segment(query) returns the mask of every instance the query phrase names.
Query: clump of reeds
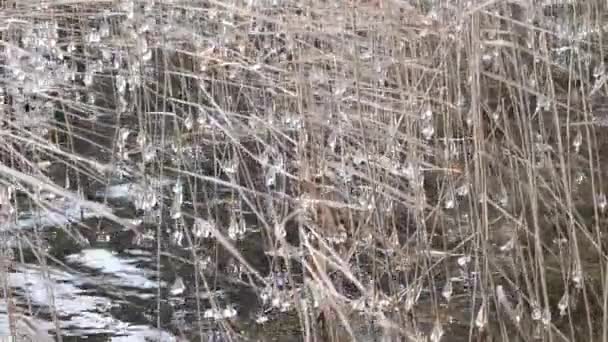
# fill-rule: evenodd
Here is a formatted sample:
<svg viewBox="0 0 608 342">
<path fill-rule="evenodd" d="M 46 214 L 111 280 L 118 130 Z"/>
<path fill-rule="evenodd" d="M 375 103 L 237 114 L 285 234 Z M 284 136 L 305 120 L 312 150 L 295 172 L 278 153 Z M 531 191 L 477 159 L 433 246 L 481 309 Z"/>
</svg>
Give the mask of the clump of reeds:
<svg viewBox="0 0 608 342">
<path fill-rule="evenodd" d="M 605 67 L 603 45 L 605 9 L 599 0 L 580 4 L 530 5 L 515 1 L 468 3 L 441 1 L 257 1 L 199 2 L 122 0 L 21 3 L 3 8 L 2 30 L 4 107 L 2 113 L 1 174 L 7 187 L 28 193 L 40 205 L 40 190 L 80 200 L 90 209 L 134 231 L 136 245 L 150 237 L 158 255 L 178 257 L 195 271 L 186 288 L 208 288 L 214 277 L 237 278 L 260 298 L 249 307 L 197 299 L 199 323 L 184 329 L 194 337 L 206 321 L 219 321 L 226 334 L 256 334 L 260 326 L 298 332 L 307 340 L 354 340 L 369 331 L 399 340 L 428 338 L 437 342 L 449 331 L 454 340 L 547 338 L 572 341 L 607 338 L 603 217 L 607 204 L 604 181 Z M 121 217 L 86 196 L 122 176 L 139 184 L 131 194 L 135 210 Z M 223 324 L 235 316 L 252 324 Z"/>
</svg>

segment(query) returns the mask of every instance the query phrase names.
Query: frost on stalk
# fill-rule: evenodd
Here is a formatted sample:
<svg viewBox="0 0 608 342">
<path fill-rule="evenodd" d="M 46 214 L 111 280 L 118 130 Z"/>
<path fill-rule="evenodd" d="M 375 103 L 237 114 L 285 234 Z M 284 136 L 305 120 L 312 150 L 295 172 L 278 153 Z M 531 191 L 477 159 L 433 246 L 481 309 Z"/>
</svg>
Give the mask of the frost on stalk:
<svg viewBox="0 0 608 342">
<path fill-rule="evenodd" d="M 445 299 L 448 303 L 449 302 L 453 292 L 453 287 L 451 279 L 448 279 L 445 284 L 442 291 L 442 295 Z"/>
<path fill-rule="evenodd" d="M 569 295 L 567 290 L 566 290 L 560 300 L 558 304 L 558 307 L 560 314 L 562 317 L 566 315 L 566 312 L 569 306 Z"/>
</svg>

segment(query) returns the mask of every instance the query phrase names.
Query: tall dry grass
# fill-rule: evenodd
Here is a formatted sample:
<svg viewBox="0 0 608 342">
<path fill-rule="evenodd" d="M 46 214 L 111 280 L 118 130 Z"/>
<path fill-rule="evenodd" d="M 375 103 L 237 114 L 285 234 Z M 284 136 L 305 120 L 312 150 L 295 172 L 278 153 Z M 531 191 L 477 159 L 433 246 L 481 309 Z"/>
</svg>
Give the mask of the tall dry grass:
<svg viewBox="0 0 608 342">
<path fill-rule="evenodd" d="M 195 271 L 187 286 L 208 290 L 215 277 L 231 274 L 259 297 L 255 305 L 239 308 L 238 320 L 221 324 L 226 337 L 238 340 L 242 335 L 268 339 L 286 330 L 307 341 L 347 341 L 382 335 L 388 340 L 608 341 L 608 291 L 604 229 L 606 205 L 605 163 L 607 103 L 604 46 L 606 7 L 601 0 L 562 2 L 490 1 L 133 1 L 30 1 L 4 1 L 1 13 L 4 105 L 2 113 L 0 174 L 5 187 L 26 193 L 42 206 L 41 190 L 78 200 L 110 221 L 136 231 L 135 236 L 151 231 L 158 259 L 179 257 Z M 142 192 L 134 195 L 139 211 L 127 218 L 113 213 L 109 201 L 93 202 L 89 194 L 120 174 L 141 183 Z M 204 299 L 196 297 L 198 316 L 183 335 L 197 341 L 207 320 Z M 150 178 L 180 178 L 174 190 L 158 187 Z M 8 222 L 18 214 L 8 196 L 1 201 Z M 175 252 L 174 235 L 182 234 L 185 252 Z M 147 216 L 147 222 L 135 228 L 129 219 Z M 103 227 L 75 227 L 75 233 Z M 160 207 L 160 217 L 147 214 Z M 288 277 L 277 286 L 279 273 Z"/>
</svg>

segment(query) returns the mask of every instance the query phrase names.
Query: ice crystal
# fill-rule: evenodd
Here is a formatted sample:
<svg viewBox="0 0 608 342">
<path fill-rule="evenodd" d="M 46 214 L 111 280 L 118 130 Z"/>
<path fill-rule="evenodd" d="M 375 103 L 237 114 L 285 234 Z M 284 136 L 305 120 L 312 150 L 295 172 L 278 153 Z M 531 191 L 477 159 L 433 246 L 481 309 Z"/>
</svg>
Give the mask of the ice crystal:
<svg viewBox="0 0 608 342">
<path fill-rule="evenodd" d="M 537 321 L 539 321 L 542 317 L 542 312 L 540 306 L 536 303 L 535 302 L 532 306 L 532 312 L 531 316 L 532 320 Z"/>
<path fill-rule="evenodd" d="M 605 194 L 604 193 L 600 193 L 597 197 L 597 203 L 599 210 L 603 212 L 605 211 L 607 206 L 608 206 L 608 201 Z"/>
<path fill-rule="evenodd" d="M 283 240 L 286 236 L 286 231 L 284 225 L 280 223 L 276 223 L 274 226 L 274 231 L 275 239 L 279 240 Z"/>
<path fill-rule="evenodd" d="M 482 303 L 477 313 L 475 321 L 475 326 L 481 330 L 482 330 L 487 326 L 488 320 L 486 305 L 485 303 Z"/>
<path fill-rule="evenodd" d="M 264 315 L 265 314 L 261 314 L 257 316 L 255 320 L 257 324 L 263 324 L 267 322 L 268 322 L 269 319 L 268 316 Z"/>
<path fill-rule="evenodd" d="M 436 320 L 430 335 L 430 341 L 433 342 L 439 342 L 443 336 L 444 334 L 444 330 L 442 325 L 440 321 Z"/>
<path fill-rule="evenodd" d="M 576 153 L 579 153 L 582 142 L 582 134 L 580 130 L 579 130 L 575 136 L 572 144 Z"/>
<path fill-rule="evenodd" d="M 267 187 L 271 187 L 275 185 L 276 183 L 277 169 L 278 168 L 274 166 L 270 166 L 267 170 L 265 177 L 265 182 Z"/>
<path fill-rule="evenodd" d="M 442 295 L 445 299 L 448 303 L 449 302 L 453 292 L 453 287 L 451 279 L 448 279 L 445 284 L 442 291 Z"/>
<path fill-rule="evenodd" d="M 560 314 L 562 317 L 566 315 L 566 311 L 568 310 L 569 304 L 570 301 L 568 292 L 566 290 L 560 300 L 558 304 L 558 307 Z"/>
<path fill-rule="evenodd" d="M 185 282 L 184 284 L 183 278 L 178 276 L 175 280 L 170 289 L 170 294 L 173 296 L 178 296 L 182 294 L 183 294 L 186 289 Z"/>
<path fill-rule="evenodd" d="M 135 204 L 136 209 L 141 210 L 148 211 L 154 208 L 157 204 L 157 199 L 155 191 L 149 187 L 142 188 L 136 188 L 132 194 L 133 198 L 134 206 Z"/>
<path fill-rule="evenodd" d="M 195 237 L 200 238 L 209 238 L 213 235 L 213 231 L 215 228 L 215 223 L 212 221 L 205 220 L 201 218 L 195 218 L 193 228 L 193 232 Z"/>
<path fill-rule="evenodd" d="M 184 234 L 182 230 L 183 229 L 175 229 L 172 234 L 171 239 L 171 240 L 174 245 L 182 247 L 183 246 L 183 242 Z"/>
</svg>

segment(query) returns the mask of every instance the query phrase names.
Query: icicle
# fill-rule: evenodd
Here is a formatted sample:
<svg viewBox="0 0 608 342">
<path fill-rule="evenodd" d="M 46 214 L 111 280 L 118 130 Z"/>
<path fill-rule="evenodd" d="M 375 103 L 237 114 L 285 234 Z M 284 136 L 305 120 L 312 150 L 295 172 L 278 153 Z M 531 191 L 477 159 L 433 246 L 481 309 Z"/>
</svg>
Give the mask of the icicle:
<svg viewBox="0 0 608 342">
<path fill-rule="evenodd" d="M 565 316 L 569 306 L 569 295 L 567 290 L 566 290 L 560 300 L 558 304 L 558 308 L 560 312 L 560 316 Z"/>
<path fill-rule="evenodd" d="M 607 206 L 608 206 L 608 202 L 605 194 L 604 193 L 600 193 L 597 197 L 597 205 L 601 212 L 603 212 L 605 211 Z"/>
<path fill-rule="evenodd" d="M 441 323 L 437 318 L 431 332 L 430 339 L 431 342 L 439 342 L 443 336 L 444 335 L 444 331 L 443 327 Z"/>
<path fill-rule="evenodd" d="M 271 187 L 275 185 L 276 183 L 277 168 L 274 166 L 270 166 L 267 170 L 265 177 L 265 182 L 267 187 Z"/>
<path fill-rule="evenodd" d="M 442 296 L 447 300 L 445 301 L 449 302 L 453 292 L 453 287 L 451 279 L 448 279 L 445 284 L 442 291 Z"/>
<path fill-rule="evenodd" d="M 286 231 L 284 225 L 280 224 L 281 223 L 276 223 L 274 227 L 274 229 L 275 239 L 279 240 L 283 240 L 286 236 Z"/>
<path fill-rule="evenodd" d="M 184 120 L 184 126 L 186 129 L 186 130 L 190 131 L 192 130 L 194 125 L 194 121 L 195 121 L 192 113 L 188 113 L 190 114 Z"/>
<path fill-rule="evenodd" d="M 193 228 L 193 232 L 195 237 L 198 238 L 208 238 L 212 236 L 213 223 L 200 218 L 195 218 Z"/>
<path fill-rule="evenodd" d="M 476 316 L 475 323 L 476 327 L 482 330 L 485 328 L 488 322 L 488 319 L 486 310 L 486 306 L 485 302 L 483 302 L 479 309 L 479 310 Z"/>
<path fill-rule="evenodd" d="M 573 141 L 573 146 L 576 153 L 579 153 L 581 145 L 582 145 L 582 135 L 580 130 L 578 130 L 576 135 Z"/>
<path fill-rule="evenodd" d="M 185 284 L 182 278 L 183 277 L 178 276 L 173 284 L 170 289 L 170 294 L 173 296 L 177 296 L 182 294 L 185 292 L 186 288 Z"/>
</svg>

